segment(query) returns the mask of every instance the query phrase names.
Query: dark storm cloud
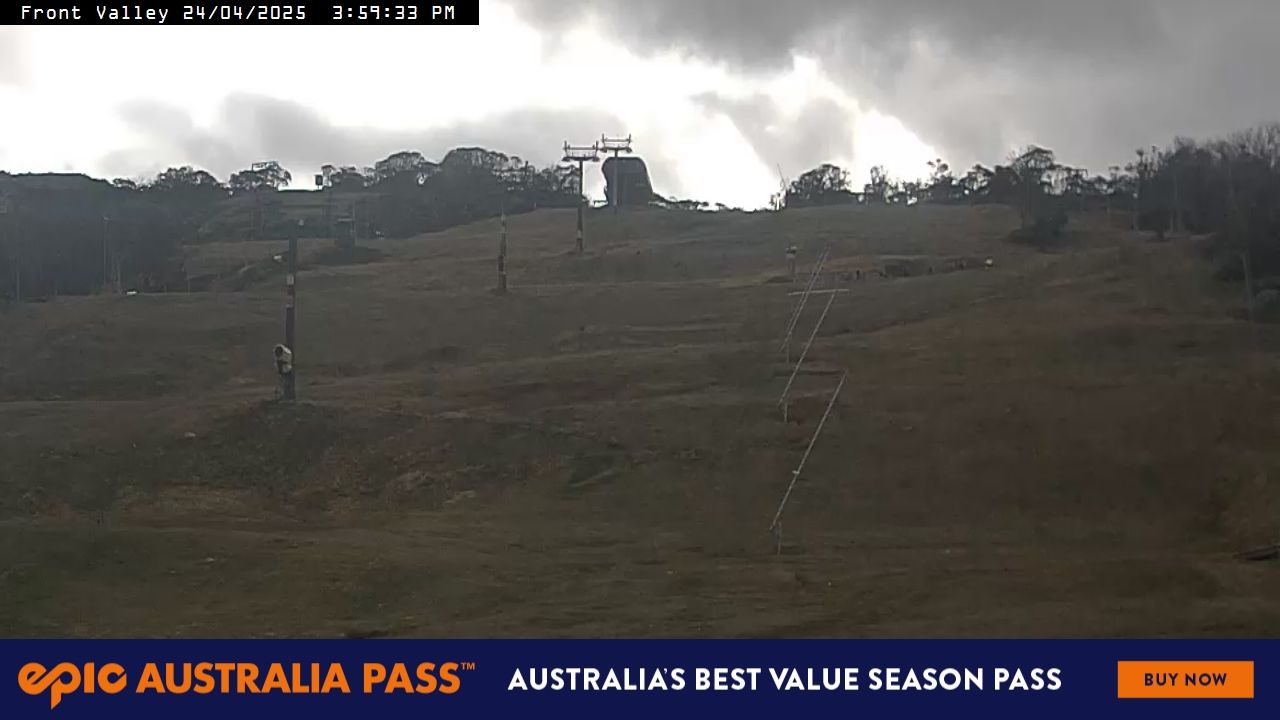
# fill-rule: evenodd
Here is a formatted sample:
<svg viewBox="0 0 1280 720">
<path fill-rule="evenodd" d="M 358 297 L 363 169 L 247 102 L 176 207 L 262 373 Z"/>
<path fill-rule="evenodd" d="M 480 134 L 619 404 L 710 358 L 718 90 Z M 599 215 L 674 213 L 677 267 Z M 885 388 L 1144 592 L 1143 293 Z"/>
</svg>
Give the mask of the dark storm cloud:
<svg viewBox="0 0 1280 720">
<path fill-rule="evenodd" d="M 641 4 L 625 0 L 513 0 L 526 17 L 544 26 L 567 26 L 582 18 L 602 20 L 613 34 L 639 50 L 683 49 L 701 51 L 712 57 L 755 68 L 788 63 L 795 50 L 839 52 L 844 41 L 858 41 L 851 54 L 877 70 L 893 71 L 906 61 L 910 41 L 925 38 L 973 57 L 989 57 L 1019 50 L 1032 50 L 1038 54 L 1078 55 L 1082 49 L 1093 51 L 1103 60 L 1148 47 L 1159 38 L 1157 7 L 1182 4 L 1188 0 L 863 0 L 652 0 Z M 1268 0 L 1251 0 L 1260 6 Z"/>
<path fill-rule="evenodd" d="M 258 160 L 277 159 L 298 178 L 306 177 L 326 163 L 364 167 L 399 150 L 416 149 L 431 159 L 440 159 L 448 150 L 460 146 L 480 146 L 520 157 L 543 166 L 558 162 L 560 138 L 596 136 L 602 128 L 619 126 L 615 117 L 592 111 L 558 111 L 530 109 L 501 114 L 476 121 L 418 131 L 399 131 L 334 125 L 310 108 L 294 102 L 247 94 L 234 94 L 223 102 L 217 122 L 209 127 L 197 126 L 186 111 L 155 101 L 132 102 L 121 107 L 118 115 L 129 127 L 147 139 L 146 147 L 116 151 L 102 158 L 100 164 L 106 173 L 122 176 L 148 175 L 171 165 L 190 164 L 205 168 L 222 179 Z"/>
<path fill-rule="evenodd" d="M 842 0 L 653 0 L 643 3 L 615 0 L 512 0 L 523 16 L 546 28 L 559 28 L 589 17 L 639 54 L 678 49 L 749 71 L 789 69 L 793 52 L 818 57 L 832 77 L 862 102 L 897 117 L 956 162 L 998 161 L 1015 145 L 1034 141 L 1054 147 L 1065 159 L 1098 167 L 1125 159 L 1136 146 L 1168 141 L 1174 134 L 1224 133 L 1280 114 L 1280 45 L 1273 36 L 1280 25 L 1280 3 L 1273 0 L 1225 0 L 1217 4 L 1190 0 Z"/>
</svg>

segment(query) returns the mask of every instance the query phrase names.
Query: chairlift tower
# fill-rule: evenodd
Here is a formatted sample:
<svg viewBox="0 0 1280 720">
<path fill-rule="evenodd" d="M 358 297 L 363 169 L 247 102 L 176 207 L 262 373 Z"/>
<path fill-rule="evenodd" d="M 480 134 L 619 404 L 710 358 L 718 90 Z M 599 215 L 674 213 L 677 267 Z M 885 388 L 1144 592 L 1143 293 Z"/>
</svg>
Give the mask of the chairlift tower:
<svg viewBox="0 0 1280 720">
<path fill-rule="evenodd" d="M 614 161 L 612 177 L 613 195 L 610 200 L 616 214 L 621 206 L 622 186 L 619 180 L 619 167 L 618 158 L 621 153 L 633 153 L 631 134 L 624 138 L 612 138 L 602 135 L 599 145 L 601 151 L 612 154 Z"/>
<path fill-rule="evenodd" d="M 578 169 L 578 190 L 579 196 L 577 206 L 577 230 L 575 250 L 580 256 L 583 252 L 584 242 L 583 204 L 585 198 L 584 185 L 584 166 L 586 162 L 599 162 L 599 143 L 594 143 L 589 146 L 572 146 L 566 141 L 563 148 L 564 152 L 563 161 L 577 163 Z"/>
</svg>

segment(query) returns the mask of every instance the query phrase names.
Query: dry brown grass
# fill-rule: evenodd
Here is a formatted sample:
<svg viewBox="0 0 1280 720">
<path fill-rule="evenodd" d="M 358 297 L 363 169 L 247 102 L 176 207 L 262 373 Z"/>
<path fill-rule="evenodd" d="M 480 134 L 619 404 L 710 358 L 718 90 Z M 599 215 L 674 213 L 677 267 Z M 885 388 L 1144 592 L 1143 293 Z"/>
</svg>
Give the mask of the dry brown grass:
<svg viewBox="0 0 1280 720">
<path fill-rule="evenodd" d="M 299 407 L 272 406 L 269 351 L 279 334 L 283 291 L 274 281 L 237 293 L 65 299 L 20 307 L 0 314 L 0 635 L 859 636 L 1277 635 L 1277 567 L 1234 561 L 1232 551 L 1276 539 L 1280 524 L 1276 333 L 1265 327 L 1255 353 L 1231 288 L 1215 286 L 1189 240 L 1154 246 L 1090 219 L 1077 220 L 1071 249 L 1047 255 L 1004 242 L 1016 219 L 1004 208 L 818 209 L 777 215 L 598 214 L 589 217 L 587 256 L 571 257 L 573 213 L 543 212 L 511 219 L 511 295 L 493 296 L 496 222 L 405 241 L 376 241 L 383 262 L 309 269 L 299 279 Z M 784 554 L 773 556 L 766 527 L 836 378 L 825 373 L 802 374 L 787 427 L 773 407 L 787 372 L 774 350 L 790 309 L 782 250 L 794 243 L 809 260 L 829 241 L 835 270 L 869 269 L 907 258 L 935 274 L 846 284 L 812 352 L 812 368 L 850 371 L 850 381 L 786 513 Z M 997 268 L 947 273 L 953 259 L 991 256 Z M 203 247 L 214 264 L 248 248 Z M 822 308 L 815 302 L 800 325 L 804 336 Z"/>
</svg>

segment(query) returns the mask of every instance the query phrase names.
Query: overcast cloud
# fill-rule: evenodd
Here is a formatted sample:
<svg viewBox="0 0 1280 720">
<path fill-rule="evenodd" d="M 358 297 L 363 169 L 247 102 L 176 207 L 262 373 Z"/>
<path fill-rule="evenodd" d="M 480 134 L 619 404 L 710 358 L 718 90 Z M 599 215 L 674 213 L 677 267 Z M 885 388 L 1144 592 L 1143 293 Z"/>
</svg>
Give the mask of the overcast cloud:
<svg viewBox="0 0 1280 720">
<path fill-rule="evenodd" d="M 589 19 L 640 53 L 678 48 L 749 71 L 787 66 L 795 53 L 816 57 L 828 75 L 865 106 L 898 117 L 925 142 L 957 162 L 998 161 L 1016 146 L 1034 141 L 1055 148 L 1064 159 L 1098 168 L 1127 159 L 1135 147 L 1170 141 L 1175 134 L 1201 135 L 1227 132 L 1280 116 L 1280 3 L 1275 0 L 1224 0 L 1215 4 L 1189 0 L 777 0 L 648 0 L 514 0 L 523 17 L 548 30 Z"/>
<path fill-rule="evenodd" d="M 21 86 L 26 76 L 25 57 L 23 45 L 23 36 L 14 28 L 0 27 L 0 85 Z"/>
<path fill-rule="evenodd" d="M 119 115 L 146 144 L 109 152 L 99 163 L 106 173 L 117 176 L 149 176 L 169 166 L 161 158 L 182 157 L 224 179 L 257 159 L 271 157 L 287 168 L 314 168 L 320 152 L 330 164 L 363 167 L 394 152 L 410 148 L 439 161 L 451 148 L 474 145 L 508 151 L 541 166 L 556 164 L 561 156 L 544 138 L 566 136 L 590 136 L 600 128 L 618 126 L 618 120 L 602 112 L 563 112 L 541 109 L 520 110 L 491 116 L 482 120 L 419 131 L 339 126 L 325 119 L 320 113 L 297 102 L 249 94 L 232 94 L 222 104 L 214 124 L 200 127 L 185 110 L 157 101 L 136 101 L 122 104 Z"/>
<path fill-rule="evenodd" d="M 847 110 L 831 99 L 816 99 L 798 109 L 794 118 L 781 111 L 769 96 L 757 94 L 742 98 L 726 97 L 712 92 L 695 96 L 698 106 L 710 112 L 723 114 L 731 120 L 761 158 L 772 158 L 779 163 L 784 161 L 794 169 L 812 168 L 824 162 L 839 162 L 849 164 L 851 160 L 849 138 L 854 130 Z"/>
<path fill-rule="evenodd" d="M 482 0 L 481 26 L 472 28 L 0 28 L 0 169 L 73 171 L 138 178 L 179 163 L 200 166 L 223 178 L 257 160 L 278 159 L 304 180 L 323 163 L 368 165 L 394 151 L 414 148 L 435 159 L 455 145 L 480 145 L 545 164 L 556 162 L 560 143 L 631 131 L 661 193 L 750 206 L 761 206 L 778 186 L 778 167 L 790 177 L 828 160 L 846 166 L 860 183 L 872 164 L 886 164 L 896 176 L 922 175 L 935 152 L 957 168 L 1001 162 L 1016 148 L 1034 142 L 1055 149 L 1062 160 L 1098 171 L 1129 159 L 1135 147 L 1169 143 L 1175 135 L 1209 136 L 1280 118 L 1280 0 L 809 0 Z M 595 173 L 588 190 L 598 196 L 601 180 Z"/>
</svg>

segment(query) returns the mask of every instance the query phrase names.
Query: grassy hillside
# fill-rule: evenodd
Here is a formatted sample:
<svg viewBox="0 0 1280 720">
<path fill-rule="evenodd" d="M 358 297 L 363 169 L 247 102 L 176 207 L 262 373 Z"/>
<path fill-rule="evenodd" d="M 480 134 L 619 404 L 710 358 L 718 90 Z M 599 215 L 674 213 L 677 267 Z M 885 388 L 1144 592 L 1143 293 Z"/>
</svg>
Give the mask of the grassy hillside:
<svg viewBox="0 0 1280 720">
<path fill-rule="evenodd" d="M 865 636 L 1278 635 L 1276 566 L 1238 562 L 1231 554 L 1280 535 L 1276 330 L 1249 331 L 1233 288 L 1215 283 L 1192 238 L 1157 245 L 1091 217 L 1074 218 L 1067 249 L 1046 254 L 1006 241 L 1018 218 L 1004 207 L 820 208 L 779 214 L 590 213 L 585 257 L 573 256 L 574 212 L 548 210 L 510 219 L 510 295 L 495 296 L 496 220 L 414 239 L 367 242 L 381 254 L 361 264 L 320 263 L 326 241 L 305 241 L 298 293 L 299 405 L 274 405 L 270 347 L 280 338 L 284 290 L 278 275 L 255 276 L 234 292 L 71 298 L 11 307 L 0 320 L 0 635 Z M 798 245 L 802 271 L 829 245 L 827 287 L 841 288 L 812 350 L 785 425 L 774 405 L 790 371 L 777 346 L 794 302 L 783 250 Z M 783 553 L 775 556 L 767 527 L 841 371 L 850 377 L 786 511 Z M 257 264 L 282 248 L 255 243 L 201 245 L 199 263 Z M 797 336 L 808 337 L 826 297 L 809 301 Z M 909 267 L 912 276 L 885 280 L 873 271 Z"/>
</svg>

